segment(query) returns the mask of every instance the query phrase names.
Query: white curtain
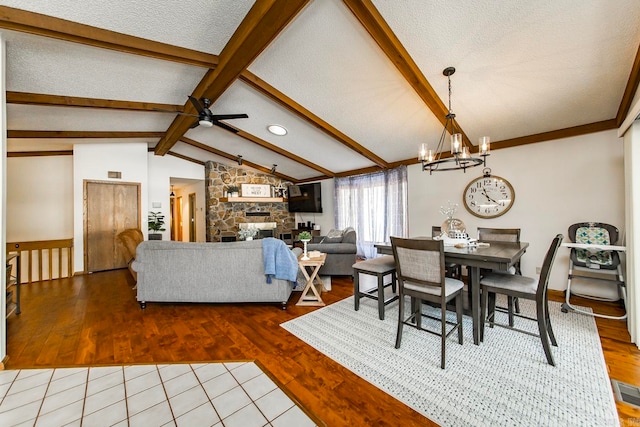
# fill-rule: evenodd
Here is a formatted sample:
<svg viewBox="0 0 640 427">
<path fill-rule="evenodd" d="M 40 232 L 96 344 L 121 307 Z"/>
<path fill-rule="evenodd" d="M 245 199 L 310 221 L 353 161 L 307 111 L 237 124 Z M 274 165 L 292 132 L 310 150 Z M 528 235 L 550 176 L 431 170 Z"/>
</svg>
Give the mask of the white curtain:
<svg viewBox="0 0 640 427">
<path fill-rule="evenodd" d="M 368 174 L 335 179 L 335 219 L 336 225 L 340 230 L 350 226 L 356 230 L 357 236 L 358 256 L 366 258 L 373 258 L 377 256 L 375 243 L 390 243 L 390 236 L 406 237 L 408 232 L 407 209 L 407 169 L 405 165 L 394 169 Z"/>
</svg>

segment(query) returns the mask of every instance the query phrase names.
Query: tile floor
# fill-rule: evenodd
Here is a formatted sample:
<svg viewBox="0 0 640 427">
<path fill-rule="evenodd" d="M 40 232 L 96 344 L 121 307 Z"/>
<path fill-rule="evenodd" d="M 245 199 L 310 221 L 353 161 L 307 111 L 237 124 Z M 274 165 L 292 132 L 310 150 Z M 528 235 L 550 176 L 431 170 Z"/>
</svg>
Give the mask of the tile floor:
<svg viewBox="0 0 640 427">
<path fill-rule="evenodd" d="M 258 365 L 252 362 L 181 364 L 10 370 L 0 371 L 0 426 L 75 426 L 181 426 L 248 427 L 315 426 L 314 421 L 282 391 Z"/>
</svg>

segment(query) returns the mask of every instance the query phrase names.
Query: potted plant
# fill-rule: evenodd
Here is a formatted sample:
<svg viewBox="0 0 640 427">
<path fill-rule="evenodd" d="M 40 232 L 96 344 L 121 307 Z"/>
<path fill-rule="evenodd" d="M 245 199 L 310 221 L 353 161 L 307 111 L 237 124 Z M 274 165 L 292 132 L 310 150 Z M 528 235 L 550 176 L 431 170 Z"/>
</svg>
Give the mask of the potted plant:
<svg viewBox="0 0 640 427">
<path fill-rule="evenodd" d="M 234 185 L 230 185 L 227 190 L 227 193 L 229 197 L 239 197 L 239 193 L 240 189 L 238 186 Z"/>
<path fill-rule="evenodd" d="M 298 238 L 302 241 L 310 241 L 312 237 L 310 232 L 308 231 L 303 231 L 299 233 Z"/>
<path fill-rule="evenodd" d="M 312 237 L 310 232 L 306 231 L 303 231 L 299 233 L 298 238 L 303 242 L 304 248 L 302 260 L 307 260 L 311 259 L 308 256 L 307 249 L 307 245 L 311 238 Z"/>
<path fill-rule="evenodd" d="M 150 240 L 162 240 L 162 234 L 158 232 L 161 232 L 167 230 L 163 227 L 165 223 L 164 220 L 164 215 L 160 212 L 154 212 L 150 211 L 148 217 L 148 229 L 150 232 L 148 235 Z"/>
</svg>

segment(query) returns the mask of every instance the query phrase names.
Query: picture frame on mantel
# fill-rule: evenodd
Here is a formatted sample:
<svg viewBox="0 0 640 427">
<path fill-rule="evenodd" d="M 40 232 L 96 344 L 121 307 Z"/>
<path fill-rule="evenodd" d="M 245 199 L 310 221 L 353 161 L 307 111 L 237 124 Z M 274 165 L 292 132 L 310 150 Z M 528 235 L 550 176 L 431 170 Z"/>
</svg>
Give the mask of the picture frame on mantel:
<svg viewBox="0 0 640 427">
<path fill-rule="evenodd" d="M 267 197 L 265 198 L 271 197 L 271 186 L 267 184 L 241 184 L 241 193 L 242 197 Z"/>
</svg>

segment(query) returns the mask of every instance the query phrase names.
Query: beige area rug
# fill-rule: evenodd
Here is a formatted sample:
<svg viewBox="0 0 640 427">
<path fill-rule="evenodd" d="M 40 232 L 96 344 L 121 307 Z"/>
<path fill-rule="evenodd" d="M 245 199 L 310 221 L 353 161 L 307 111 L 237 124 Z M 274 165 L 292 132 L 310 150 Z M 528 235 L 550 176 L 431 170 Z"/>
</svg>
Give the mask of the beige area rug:
<svg viewBox="0 0 640 427">
<path fill-rule="evenodd" d="M 471 318 L 464 316 L 464 345 L 458 345 L 456 333 L 447 342 L 446 370 L 440 369 L 440 337 L 407 326 L 404 330 L 401 349 L 395 349 L 398 303 L 387 305 L 385 320 L 379 320 L 376 300 L 362 299 L 359 311 L 354 311 L 353 297 L 338 302 L 280 325 L 305 342 L 379 388 L 442 426 L 577 426 L 618 426 L 619 422 L 611 385 L 607 373 L 596 325 L 593 317 L 561 312 L 559 303 L 550 303 L 550 316 L 559 347 L 552 347 L 557 367 L 548 366 L 539 338 L 500 328 L 486 329 L 484 342 L 477 346 L 473 344 Z M 531 315 L 534 306 L 521 300 L 522 310 Z M 529 322 L 533 329 L 537 330 L 536 322 Z M 525 321 L 517 318 L 519 327 Z"/>
</svg>

